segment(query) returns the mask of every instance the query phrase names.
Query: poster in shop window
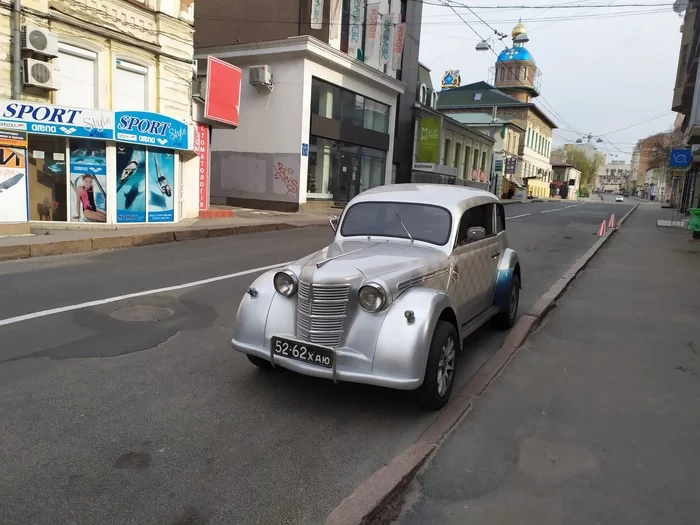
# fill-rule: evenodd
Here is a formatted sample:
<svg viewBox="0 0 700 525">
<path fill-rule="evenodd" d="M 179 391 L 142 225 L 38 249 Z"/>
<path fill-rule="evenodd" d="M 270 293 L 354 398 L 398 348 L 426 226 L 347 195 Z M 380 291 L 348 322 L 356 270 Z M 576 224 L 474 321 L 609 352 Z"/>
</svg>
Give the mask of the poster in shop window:
<svg viewBox="0 0 700 525">
<path fill-rule="evenodd" d="M 95 222 L 102 223 L 106 222 L 106 151 L 104 142 L 81 139 L 71 139 L 70 147 L 69 171 L 70 175 L 71 193 L 70 197 L 71 221 L 78 222 Z"/>
<path fill-rule="evenodd" d="M 146 221 L 146 149 L 142 146 L 117 144 L 117 173 L 117 191 L 116 195 L 117 207 L 117 223 L 142 223 Z"/>
<path fill-rule="evenodd" d="M 148 222 L 170 222 L 174 221 L 174 202 L 173 193 L 175 165 L 175 156 L 172 151 L 166 150 L 148 149 Z"/>
<path fill-rule="evenodd" d="M 0 222 L 22 222 L 28 220 L 27 189 L 26 162 L 26 153 L 24 149 L 5 147 L 0 147 Z"/>
</svg>

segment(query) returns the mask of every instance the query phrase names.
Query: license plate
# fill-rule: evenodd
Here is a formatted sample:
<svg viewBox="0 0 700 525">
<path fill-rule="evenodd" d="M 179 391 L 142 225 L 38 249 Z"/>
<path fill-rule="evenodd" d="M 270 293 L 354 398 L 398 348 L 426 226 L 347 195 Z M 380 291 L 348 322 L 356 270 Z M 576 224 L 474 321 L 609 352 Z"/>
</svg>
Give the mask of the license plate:
<svg viewBox="0 0 700 525">
<path fill-rule="evenodd" d="M 297 341 L 294 341 L 276 337 L 271 337 L 271 344 L 274 355 L 284 357 L 327 368 L 333 368 L 334 353 L 331 349 Z"/>
</svg>

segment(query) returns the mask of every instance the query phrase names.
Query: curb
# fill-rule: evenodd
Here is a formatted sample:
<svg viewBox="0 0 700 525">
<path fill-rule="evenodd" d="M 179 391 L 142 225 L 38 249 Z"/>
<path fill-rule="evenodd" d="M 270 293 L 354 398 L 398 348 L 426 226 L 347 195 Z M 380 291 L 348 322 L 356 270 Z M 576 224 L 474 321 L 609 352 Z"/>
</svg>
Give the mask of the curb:
<svg viewBox="0 0 700 525">
<path fill-rule="evenodd" d="M 215 238 L 248 234 L 321 226 L 326 225 L 326 221 L 301 225 L 296 225 L 288 223 L 275 223 L 226 227 L 175 230 L 162 232 L 109 237 L 100 237 L 35 244 L 0 246 L 0 261 L 59 255 L 73 254 L 112 249 L 119 249 L 174 242 L 180 242 L 208 238 Z"/>
<path fill-rule="evenodd" d="M 331 513 L 325 521 L 325 525 L 386 525 L 398 518 L 406 491 L 420 469 L 439 448 L 444 438 L 468 413 L 476 397 L 482 394 L 498 376 L 529 336 L 538 328 L 545 317 L 572 282 L 610 237 L 638 207 L 639 202 L 621 218 L 615 229 L 609 231 L 602 237 L 561 276 L 535 304 L 527 314 L 522 315 L 510 331 L 503 345 L 488 360 L 439 414 L 437 418 L 420 437 L 417 442 L 407 448 L 390 462 L 359 484 Z"/>
</svg>

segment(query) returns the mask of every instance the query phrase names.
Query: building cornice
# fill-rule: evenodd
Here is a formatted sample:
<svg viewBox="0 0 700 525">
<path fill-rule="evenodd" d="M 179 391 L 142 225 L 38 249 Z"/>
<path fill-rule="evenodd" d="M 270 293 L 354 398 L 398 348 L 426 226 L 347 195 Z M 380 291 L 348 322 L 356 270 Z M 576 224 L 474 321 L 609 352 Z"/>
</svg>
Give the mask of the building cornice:
<svg viewBox="0 0 700 525">
<path fill-rule="evenodd" d="M 398 94 L 403 94 L 407 88 L 406 84 L 338 50 L 311 36 L 306 35 L 291 37 L 281 40 L 195 49 L 195 59 L 204 60 L 210 55 L 223 60 L 241 58 L 262 57 L 272 55 L 300 55 L 317 60 L 321 60 L 354 72 L 365 78 L 394 91 Z"/>
</svg>

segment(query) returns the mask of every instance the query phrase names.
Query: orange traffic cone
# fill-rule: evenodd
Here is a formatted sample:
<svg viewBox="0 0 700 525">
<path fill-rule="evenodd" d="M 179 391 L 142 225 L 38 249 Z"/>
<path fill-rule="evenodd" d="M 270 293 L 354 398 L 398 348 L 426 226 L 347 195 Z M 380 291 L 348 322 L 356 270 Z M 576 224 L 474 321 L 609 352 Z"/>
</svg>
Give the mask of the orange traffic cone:
<svg viewBox="0 0 700 525">
<path fill-rule="evenodd" d="M 610 218 L 609 221 L 608 225 L 608 229 L 615 229 L 616 227 L 615 214 L 613 213 Z"/>
<path fill-rule="evenodd" d="M 606 222 L 607 221 L 603 220 L 597 234 L 599 236 L 604 236 L 606 233 Z"/>
</svg>

